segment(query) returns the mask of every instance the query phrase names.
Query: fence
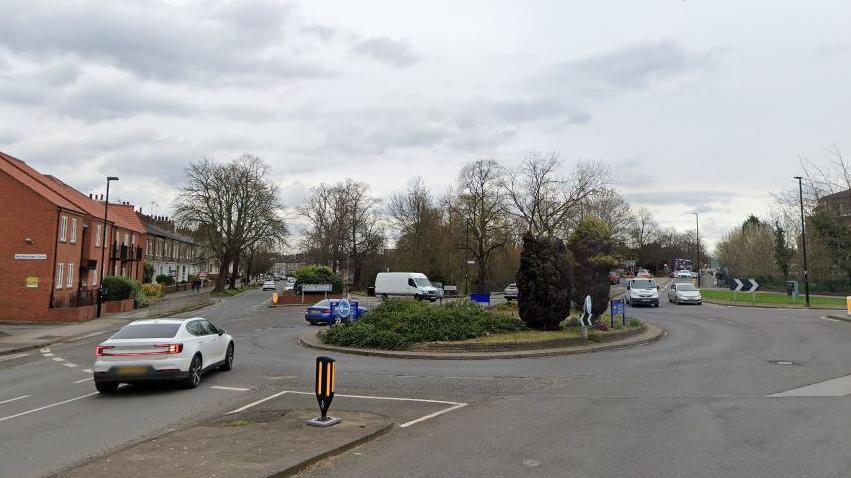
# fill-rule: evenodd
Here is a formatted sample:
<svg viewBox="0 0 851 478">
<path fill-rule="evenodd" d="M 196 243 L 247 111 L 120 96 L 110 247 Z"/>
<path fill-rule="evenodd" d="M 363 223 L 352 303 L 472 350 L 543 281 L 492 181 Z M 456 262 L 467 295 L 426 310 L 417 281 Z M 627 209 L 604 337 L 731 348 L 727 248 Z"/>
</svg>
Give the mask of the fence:
<svg viewBox="0 0 851 478">
<path fill-rule="evenodd" d="M 138 309 L 134 314 L 134 318 L 141 318 L 166 315 L 189 308 L 204 306 L 210 304 L 210 293 L 208 289 L 207 291 L 194 294 L 187 294 L 174 297 L 165 297 L 161 300 L 152 302 L 150 306 L 142 309 Z"/>
<path fill-rule="evenodd" d="M 56 290 L 53 294 L 51 305 L 52 308 L 69 308 L 89 306 L 96 304 L 97 299 L 96 290 Z"/>
</svg>

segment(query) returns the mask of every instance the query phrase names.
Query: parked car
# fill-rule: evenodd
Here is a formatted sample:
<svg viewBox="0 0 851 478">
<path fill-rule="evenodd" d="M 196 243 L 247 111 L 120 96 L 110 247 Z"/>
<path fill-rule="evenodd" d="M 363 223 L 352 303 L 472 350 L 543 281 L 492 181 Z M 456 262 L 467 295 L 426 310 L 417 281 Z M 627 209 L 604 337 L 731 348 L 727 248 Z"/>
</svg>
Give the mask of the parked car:
<svg viewBox="0 0 851 478">
<path fill-rule="evenodd" d="M 611 271 L 608 276 L 609 281 L 610 285 L 616 285 L 620 283 L 620 274 L 616 271 Z"/>
<path fill-rule="evenodd" d="M 108 393 L 115 392 L 121 383 L 130 384 L 155 381 L 177 381 L 187 388 L 193 388 L 199 385 L 203 373 L 211 369 L 232 370 L 235 347 L 233 337 L 203 318 L 196 317 L 187 319 L 154 319 L 134 321 L 125 326 L 108 339 L 96 347 L 96 358 L 93 368 L 93 378 L 97 392 Z"/>
<path fill-rule="evenodd" d="M 434 303 L 438 298 L 438 293 L 436 288 L 432 286 L 428 278 L 424 274 L 412 272 L 381 272 L 376 275 L 375 288 L 376 295 L 385 298 L 392 296 L 403 296 L 412 297 L 418 300 L 429 300 Z"/>
<path fill-rule="evenodd" d="M 627 281 L 625 296 L 626 303 L 631 306 L 641 304 L 651 305 L 655 307 L 659 307 L 659 288 L 654 279 L 640 279 L 636 278 Z"/>
<path fill-rule="evenodd" d="M 668 301 L 677 304 L 693 304 L 702 305 L 702 297 L 699 290 L 695 286 L 690 283 L 672 283 L 667 293 Z"/>
<path fill-rule="evenodd" d="M 335 311 L 338 306 L 341 299 L 326 299 L 306 308 L 304 319 L 312 325 L 316 325 L 322 323 L 329 326 L 334 320 L 334 315 L 332 315 L 332 304 Z M 351 317 L 351 321 L 357 321 L 368 309 L 357 304 L 355 308 L 355 303 L 351 303 L 352 308 Z"/>
<path fill-rule="evenodd" d="M 504 296 L 507 301 L 517 300 L 518 296 L 518 288 L 516 283 L 510 283 L 504 290 Z"/>
<path fill-rule="evenodd" d="M 278 289 L 274 280 L 265 280 L 262 286 L 262 290 L 264 291 L 268 290 L 272 290 L 274 291 Z"/>
</svg>

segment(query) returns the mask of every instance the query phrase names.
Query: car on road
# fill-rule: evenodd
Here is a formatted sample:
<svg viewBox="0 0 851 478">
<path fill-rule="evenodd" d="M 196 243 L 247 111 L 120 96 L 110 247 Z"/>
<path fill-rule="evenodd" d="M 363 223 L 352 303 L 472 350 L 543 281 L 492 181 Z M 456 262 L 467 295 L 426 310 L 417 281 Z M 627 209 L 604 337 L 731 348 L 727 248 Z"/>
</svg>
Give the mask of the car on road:
<svg viewBox="0 0 851 478">
<path fill-rule="evenodd" d="M 626 286 L 625 299 L 627 304 L 632 306 L 640 304 L 651 305 L 655 307 L 659 307 L 659 288 L 654 279 L 641 279 L 637 278 L 628 280 Z"/>
<path fill-rule="evenodd" d="M 262 286 L 262 291 L 271 290 L 275 291 L 278 289 L 274 280 L 265 280 Z"/>
<path fill-rule="evenodd" d="M 332 313 L 332 307 L 336 310 L 340 303 L 341 299 L 326 299 L 306 308 L 304 319 L 312 325 L 322 324 L 329 325 L 334 322 L 336 313 Z M 351 318 L 353 322 L 359 320 L 359 318 L 369 310 L 351 301 Z"/>
<path fill-rule="evenodd" d="M 669 288 L 667 295 L 668 297 L 668 301 L 677 304 L 693 304 L 702 305 L 702 297 L 700 291 L 695 286 L 690 283 L 672 283 Z"/>
<path fill-rule="evenodd" d="M 133 384 L 156 381 L 177 381 L 187 388 L 194 388 L 198 386 L 204 373 L 212 369 L 231 370 L 233 366 L 235 346 L 233 337 L 204 318 L 197 317 L 185 319 L 150 319 L 131 322 L 96 347 L 96 358 L 93 368 L 93 378 L 97 391 L 103 393 L 115 392 L 121 383 Z"/>
<path fill-rule="evenodd" d="M 693 277 L 691 271 L 685 270 L 678 270 L 677 272 L 676 270 L 674 277 L 677 278 L 685 278 L 689 279 Z"/>
<path fill-rule="evenodd" d="M 504 298 L 508 301 L 517 300 L 519 291 L 516 283 L 510 283 L 504 290 Z"/>
<path fill-rule="evenodd" d="M 411 272 L 380 272 L 376 275 L 375 286 L 375 292 L 377 296 L 386 298 L 390 296 L 403 296 L 412 297 L 417 300 L 428 300 L 434 303 L 439 297 L 437 289 L 432 285 L 427 276 L 421 273 Z"/>
<path fill-rule="evenodd" d="M 644 269 L 639 269 L 639 270 L 636 275 L 636 278 L 648 279 L 652 278 L 652 275 L 648 270 Z"/>
</svg>

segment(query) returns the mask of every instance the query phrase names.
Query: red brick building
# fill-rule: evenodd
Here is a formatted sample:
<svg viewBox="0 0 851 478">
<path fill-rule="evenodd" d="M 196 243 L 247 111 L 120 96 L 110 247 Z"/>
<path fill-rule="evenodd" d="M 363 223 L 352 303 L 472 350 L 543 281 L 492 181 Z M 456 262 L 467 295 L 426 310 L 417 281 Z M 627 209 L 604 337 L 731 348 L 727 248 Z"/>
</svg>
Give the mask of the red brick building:
<svg viewBox="0 0 851 478">
<path fill-rule="evenodd" d="M 123 275 L 142 280 L 144 271 L 145 228 L 130 204 L 110 204 L 106 225 L 103 221 L 103 202 L 83 194 L 54 177 L 41 174 L 22 161 L 0 152 L 0 320 L 65 322 L 87 320 L 95 317 L 96 291 L 103 275 Z M 107 233 L 106 244 L 101 244 L 104 225 Z M 105 261 L 101 262 L 101 254 L 105 245 Z"/>
</svg>

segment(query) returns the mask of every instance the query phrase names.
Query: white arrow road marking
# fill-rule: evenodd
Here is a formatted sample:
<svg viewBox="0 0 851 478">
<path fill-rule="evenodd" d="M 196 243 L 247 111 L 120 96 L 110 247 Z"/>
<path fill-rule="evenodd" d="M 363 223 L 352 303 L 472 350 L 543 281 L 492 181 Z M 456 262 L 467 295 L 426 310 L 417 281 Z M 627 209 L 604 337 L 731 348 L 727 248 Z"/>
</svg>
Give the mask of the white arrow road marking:
<svg viewBox="0 0 851 478">
<path fill-rule="evenodd" d="M 24 399 L 30 397 L 30 395 L 23 395 L 25 396 L 21 396 L 6 400 L 0 401 L 0 405 Z"/>
<path fill-rule="evenodd" d="M 8 355 L 4 356 L 0 356 L 0 362 L 5 361 L 12 360 L 24 357 L 25 357 L 31 354 L 28 353 L 19 353 L 21 354 Z"/>
<path fill-rule="evenodd" d="M 0 422 L 37 412 L 46 409 L 69 403 L 75 401 L 90 397 L 99 393 L 100 392 L 93 392 L 88 394 L 76 397 L 37 408 L 16 414 L 0 418 Z"/>
<path fill-rule="evenodd" d="M 776 398 L 797 397 L 835 397 L 851 395 L 851 375 L 849 375 L 801 387 L 770 395 L 768 397 Z"/>
</svg>

